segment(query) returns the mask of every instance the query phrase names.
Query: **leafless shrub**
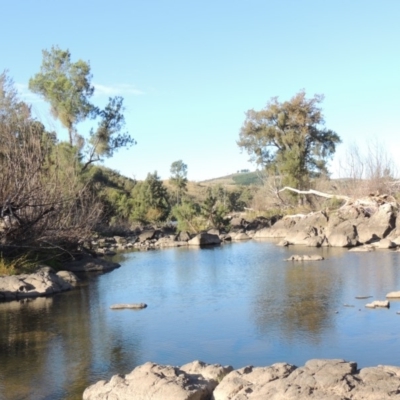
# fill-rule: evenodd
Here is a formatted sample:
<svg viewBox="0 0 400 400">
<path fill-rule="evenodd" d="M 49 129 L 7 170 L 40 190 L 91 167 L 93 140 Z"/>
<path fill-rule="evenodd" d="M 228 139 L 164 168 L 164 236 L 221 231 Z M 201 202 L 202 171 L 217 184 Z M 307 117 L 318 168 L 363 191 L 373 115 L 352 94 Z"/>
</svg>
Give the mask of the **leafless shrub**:
<svg viewBox="0 0 400 400">
<path fill-rule="evenodd" d="M 15 253 L 23 249 L 58 249 L 64 251 L 75 248 L 80 241 L 86 239 L 100 215 L 101 210 L 99 205 L 81 181 L 73 158 L 68 153 L 68 149 L 56 143 L 53 135 L 47 132 L 42 124 L 31 117 L 29 107 L 18 99 L 10 81 L 4 73 L 0 77 L 0 239 L 2 252 Z"/>
<path fill-rule="evenodd" d="M 340 190 L 345 193 L 354 197 L 364 196 L 370 193 L 383 193 L 392 195 L 399 190 L 398 171 L 395 163 L 385 147 L 382 143 L 376 139 L 369 142 L 363 152 L 360 147 L 355 144 L 350 145 L 344 157 L 340 162 L 339 180 Z"/>
</svg>

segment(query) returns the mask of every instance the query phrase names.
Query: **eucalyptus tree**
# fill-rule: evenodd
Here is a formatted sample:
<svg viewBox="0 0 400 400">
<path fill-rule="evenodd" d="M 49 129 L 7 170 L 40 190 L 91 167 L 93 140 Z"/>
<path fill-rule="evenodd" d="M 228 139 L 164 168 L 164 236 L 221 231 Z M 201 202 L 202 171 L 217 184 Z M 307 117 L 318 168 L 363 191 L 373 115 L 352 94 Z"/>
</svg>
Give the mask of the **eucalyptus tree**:
<svg viewBox="0 0 400 400">
<path fill-rule="evenodd" d="M 282 176 L 283 184 L 302 189 L 307 187 L 311 178 L 327 172 L 327 162 L 334 153 L 337 146 L 341 141 L 337 133 L 324 127 L 325 122 L 320 105 L 324 99 L 324 95 L 316 95 L 308 100 L 304 90 L 298 93 L 288 101 L 279 102 L 277 97 L 271 98 L 266 107 L 259 111 L 248 110 L 239 137 L 238 145 L 249 153 L 253 161 L 267 169 L 269 174 Z"/>
</svg>

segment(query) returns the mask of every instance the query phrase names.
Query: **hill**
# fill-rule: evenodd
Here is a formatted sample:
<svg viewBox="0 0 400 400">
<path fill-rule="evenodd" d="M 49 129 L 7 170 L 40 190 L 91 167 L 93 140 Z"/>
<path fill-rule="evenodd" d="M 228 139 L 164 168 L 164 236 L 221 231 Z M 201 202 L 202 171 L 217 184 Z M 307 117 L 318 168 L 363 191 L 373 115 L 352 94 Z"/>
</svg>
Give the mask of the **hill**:
<svg viewBox="0 0 400 400">
<path fill-rule="evenodd" d="M 235 186 L 242 185 L 246 186 L 251 185 L 260 185 L 261 181 L 260 176 L 258 170 L 253 172 L 241 172 L 220 177 L 202 181 L 198 183 L 206 186 L 221 185 Z"/>
</svg>

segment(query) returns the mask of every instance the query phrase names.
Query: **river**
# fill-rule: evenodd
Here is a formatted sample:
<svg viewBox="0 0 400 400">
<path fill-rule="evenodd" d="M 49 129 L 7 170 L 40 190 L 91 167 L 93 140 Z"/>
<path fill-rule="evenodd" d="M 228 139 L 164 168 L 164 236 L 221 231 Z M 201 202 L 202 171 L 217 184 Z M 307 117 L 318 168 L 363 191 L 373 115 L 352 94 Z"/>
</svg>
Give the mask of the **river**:
<svg viewBox="0 0 400 400">
<path fill-rule="evenodd" d="M 78 289 L 51 297 L 21 302 L 0 303 L 0 400 L 34 400 L 81 399 L 84 388 L 101 379 L 109 379 L 113 374 L 130 372 L 134 367 L 147 361 L 175 365 L 180 365 L 197 359 L 210 363 L 228 364 L 238 368 L 248 365 L 265 366 L 282 360 L 299 366 L 310 358 L 342 358 L 358 362 L 359 367 L 387 364 L 400 365 L 399 350 L 400 302 L 392 301 L 390 309 L 367 309 L 364 304 L 373 300 L 383 300 L 388 292 L 400 289 L 400 253 L 385 250 L 368 253 L 356 253 L 334 248 L 278 247 L 273 240 L 229 244 L 205 249 L 179 248 L 156 251 L 122 253 L 113 258 L 123 266 L 109 273 L 86 276 Z M 286 262 L 282 260 L 293 254 L 322 254 L 326 260 L 317 262 Z M 110 310 L 111 304 L 145 302 L 149 306 L 142 310 Z M 356 296 L 373 296 L 366 300 L 355 299 Z"/>
</svg>

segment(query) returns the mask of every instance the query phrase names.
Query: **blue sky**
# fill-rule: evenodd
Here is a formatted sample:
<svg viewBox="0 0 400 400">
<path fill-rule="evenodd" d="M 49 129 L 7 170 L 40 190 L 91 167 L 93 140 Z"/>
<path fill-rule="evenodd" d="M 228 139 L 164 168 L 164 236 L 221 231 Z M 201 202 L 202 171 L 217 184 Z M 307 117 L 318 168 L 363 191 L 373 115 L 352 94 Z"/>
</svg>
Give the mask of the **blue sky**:
<svg viewBox="0 0 400 400">
<path fill-rule="evenodd" d="M 287 100 L 304 88 L 310 98 L 316 93 L 325 94 L 323 108 L 327 127 L 336 131 L 343 140 L 332 164 L 333 171 L 342 158 L 347 146 L 355 142 L 359 144 L 380 140 L 396 158 L 400 152 L 399 100 L 400 86 L 400 1 L 396 0 L 263 0 L 230 1 L 152 0 L 71 0 L 63 2 L 47 0 L 0 0 L 2 19 L 0 26 L 0 71 L 7 69 L 24 97 L 48 125 L 58 128 L 60 139 L 66 139 L 66 133 L 48 115 L 46 104 L 26 91 L 29 78 L 39 71 L 43 50 L 55 45 L 71 51 L 73 61 L 80 59 L 90 61 L 94 83 L 97 88 L 95 101 L 101 104 L 110 95 L 121 95 L 125 98 L 127 128 L 138 144 L 129 150 L 119 152 L 104 164 L 130 177 L 144 179 L 148 173 L 157 170 L 162 179 L 168 179 L 171 162 L 181 159 L 188 165 L 188 179 L 197 181 L 225 175 L 244 168 L 255 169 L 246 153 L 241 153 L 236 143 L 247 109 L 262 109 L 271 97 L 278 96 L 281 101 Z M 81 133 L 85 133 L 87 126 L 81 126 Z"/>
</svg>

